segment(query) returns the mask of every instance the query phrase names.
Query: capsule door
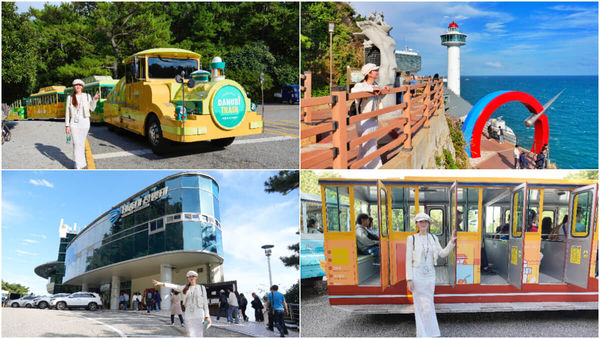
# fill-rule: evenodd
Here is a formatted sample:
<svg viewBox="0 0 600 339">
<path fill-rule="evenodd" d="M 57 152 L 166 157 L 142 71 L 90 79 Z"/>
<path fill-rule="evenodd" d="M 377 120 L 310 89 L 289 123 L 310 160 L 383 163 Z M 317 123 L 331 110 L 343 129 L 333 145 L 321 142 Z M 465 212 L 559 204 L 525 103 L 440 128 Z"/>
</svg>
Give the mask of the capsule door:
<svg viewBox="0 0 600 339">
<path fill-rule="evenodd" d="M 451 187 L 449 193 L 450 193 L 449 200 L 449 211 L 450 209 L 449 218 L 449 230 L 448 234 L 452 235 L 454 231 L 457 227 L 458 221 L 458 193 L 457 182 L 455 181 Z M 456 248 L 453 248 L 448 257 L 448 263 L 447 268 L 448 280 L 451 286 L 454 286 L 456 281 Z"/>
<path fill-rule="evenodd" d="M 523 235 L 526 215 L 525 210 L 527 203 L 527 184 L 525 183 L 513 188 L 511 195 L 511 225 L 509 234 L 508 249 L 509 262 L 508 263 L 508 280 L 510 284 L 522 290 L 522 276 L 523 254 Z"/>
<path fill-rule="evenodd" d="M 380 231 L 380 252 L 381 264 L 380 270 L 381 288 L 383 292 L 390 284 L 390 270 L 389 229 L 388 199 L 388 193 L 386 188 L 380 181 L 378 184 L 378 213 L 380 225 L 379 229 Z"/>
<path fill-rule="evenodd" d="M 592 242 L 594 235 L 594 221 L 596 217 L 597 197 L 597 183 L 574 190 L 570 197 L 569 210 L 569 230 L 567 233 L 567 239 L 565 269 L 564 280 L 568 283 L 584 288 L 588 287 L 588 279 L 591 262 L 592 253 Z"/>
</svg>

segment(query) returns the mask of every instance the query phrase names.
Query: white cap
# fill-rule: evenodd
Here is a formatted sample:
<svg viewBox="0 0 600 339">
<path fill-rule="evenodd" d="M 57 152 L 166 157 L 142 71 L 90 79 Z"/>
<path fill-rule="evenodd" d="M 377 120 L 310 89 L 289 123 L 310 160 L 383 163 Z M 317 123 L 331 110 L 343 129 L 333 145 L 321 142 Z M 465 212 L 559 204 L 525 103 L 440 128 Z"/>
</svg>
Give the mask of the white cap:
<svg viewBox="0 0 600 339">
<path fill-rule="evenodd" d="M 74 86 L 78 84 L 83 86 L 86 84 L 80 79 L 75 79 L 72 84 Z"/>
<path fill-rule="evenodd" d="M 424 213 L 418 213 L 415 217 L 415 222 L 420 222 L 418 221 L 426 220 L 430 222 L 431 220 L 430 216 L 428 214 Z"/>
<path fill-rule="evenodd" d="M 364 78 L 368 73 L 369 73 L 374 70 L 378 70 L 379 68 L 380 67 L 372 63 L 367 63 L 369 64 L 365 64 L 361 69 L 361 73 Z"/>
<path fill-rule="evenodd" d="M 198 275 L 198 273 L 194 271 L 191 270 L 187 272 L 186 277 L 195 276 L 197 277 Z"/>
</svg>

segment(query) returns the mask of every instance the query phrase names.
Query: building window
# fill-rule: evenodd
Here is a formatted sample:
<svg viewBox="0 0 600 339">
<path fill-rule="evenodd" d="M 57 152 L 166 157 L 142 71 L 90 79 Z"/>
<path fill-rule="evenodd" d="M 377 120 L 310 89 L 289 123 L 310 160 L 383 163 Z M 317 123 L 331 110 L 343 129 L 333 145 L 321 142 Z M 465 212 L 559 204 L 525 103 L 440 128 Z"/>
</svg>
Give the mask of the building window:
<svg viewBox="0 0 600 339">
<path fill-rule="evenodd" d="M 163 220 L 162 218 L 150 222 L 148 225 L 149 225 L 149 229 L 148 230 L 150 234 L 159 232 L 164 231 L 164 225 Z"/>
</svg>

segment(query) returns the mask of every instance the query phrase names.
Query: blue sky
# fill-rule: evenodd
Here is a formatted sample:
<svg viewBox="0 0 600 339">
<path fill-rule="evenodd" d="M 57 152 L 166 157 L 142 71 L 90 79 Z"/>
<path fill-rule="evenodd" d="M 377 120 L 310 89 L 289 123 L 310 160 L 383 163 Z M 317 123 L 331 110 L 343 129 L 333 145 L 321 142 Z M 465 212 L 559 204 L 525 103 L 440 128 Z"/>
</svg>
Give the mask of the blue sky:
<svg viewBox="0 0 600 339">
<path fill-rule="evenodd" d="M 46 280 L 36 275 L 33 270 L 37 265 L 56 260 L 59 243 L 58 229 L 61 217 L 70 226 L 77 222 L 77 229 L 83 228 L 97 217 L 133 194 L 153 183 L 178 171 L 2 171 L 2 280 L 27 286 L 36 294 L 46 294 Z M 273 282 L 280 285 L 280 290 L 284 291 L 299 279 L 299 271 L 284 266 L 278 258 L 292 254 L 286 247 L 299 241 L 297 233 L 299 223 L 298 190 L 286 195 L 264 193 L 264 182 L 277 171 L 203 171 L 216 179 L 220 186 L 221 222 L 223 226 L 224 272 L 226 280 L 237 280 L 239 290 L 247 295 L 254 291 L 268 291 L 268 272 L 264 250 L 259 247 L 267 242 L 275 245 L 271 259 Z"/>
<path fill-rule="evenodd" d="M 449 24 L 454 20 L 459 26 L 460 31 L 468 35 L 466 45 L 461 47 L 461 75 L 598 75 L 598 2 L 429 2 L 387 2 L 382 3 L 366 2 L 351 2 L 351 6 L 361 15 L 366 16 L 375 10 L 384 12 L 384 20 L 393 27 L 390 33 L 397 43 L 397 49 L 403 49 L 405 45 L 419 52 L 422 57 L 422 74 L 431 75 L 435 73 L 447 75 L 447 48 L 441 45 L 440 35 L 446 32 Z"/>
</svg>

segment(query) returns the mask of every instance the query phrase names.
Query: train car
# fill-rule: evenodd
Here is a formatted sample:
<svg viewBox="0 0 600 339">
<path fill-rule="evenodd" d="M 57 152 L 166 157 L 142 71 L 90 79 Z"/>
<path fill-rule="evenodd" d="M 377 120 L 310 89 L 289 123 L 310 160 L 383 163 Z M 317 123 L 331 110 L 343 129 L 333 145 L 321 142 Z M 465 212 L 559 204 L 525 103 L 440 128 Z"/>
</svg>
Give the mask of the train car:
<svg viewBox="0 0 600 339">
<path fill-rule="evenodd" d="M 26 101 L 26 119 L 60 119 L 65 117 L 65 97 L 64 93 L 66 86 L 49 86 L 47 87 L 41 88 L 39 92 L 30 96 Z"/>
<path fill-rule="evenodd" d="M 301 192 L 301 240 L 300 255 L 301 279 L 321 279 L 326 275 L 320 265 L 320 261 L 324 260 L 323 246 L 324 240 L 322 227 L 323 223 L 321 204 L 321 197 L 317 195 Z M 307 227 L 310 220 L 316 222 L 316 231 L 310 231 Z"/>
<path fill-rule="evenodd" d="M 27 105 L 26 103 L 27 99 L 26 97 L 25 99 L 21 99 L 14 102 L 9 106 L 10 110 L 8 117 L 6 117 L 6 120 L 22 120 L 26 119 Z"/>
<path fill-rule="evenodd" d="M 83 90 L 84 93 L 88 93 L 93 97 L 97 92 L 99 95 L 99 100 L 94 111 L 90 115 L 90 120 L 93 122 L 104 122 L 104 104 L 110 92 L 114 87 L 118 81 L 109 76 L 102 76 L 96 75 L 82 79 L 85 84 Z M 69 87 L 65 89 L 65 95 L 71 95 L 73 92 L 73 87 Z"/>
<path fill-rule="evenodd" d="M 414 219 L 418 212 L 428 213 L 432 219 L 431 232 L 439 237 L 442 246 L 446 246 L 454 229 L 458 235 L 456 247 L 447 258 L 441 258 L 435 263 L 436 277 L 435 302 L 437 312 L 488 312 L 493 311 L 598 309 L 597 247 L 598 237 L 597 197 L 598 185 L 596 181 L 578 180 L 485 178 L 459 179 L 408 177 L 402 179 L 368 180 L 334 179 L 320 179 L 322 198 L 322 213 L 324 217 L 324 248 L 326 260 L 320 262 L 327 275 L 329 301 L 332 306 L 354 312 L 391 313 L 413 313 L 412 295 L 407 289 L 405 269 L 406 240 L 409 236 L 416 233 Z M 380 238 L 380 257 L 358 254 L 356 245 L 355 222 L 358 213 L 367 213 L 372 217 Z M 348 203 L 350 214 L 341 205 Z"/>
<path fill-rule="evenodd" d="M 169 141 L 181 142 L 185 143 L 210 140 L 217 147 L 229 146 L 237 136 L 260 134 L 263 130 L 262 118 L 256 111 L 245 91 L 237 82 L 226 79 L 224 74 L 225 64 L 220 58 L 216 57 L 211 64 L 211 72 L 200 70 L 200 55 L 191 51 L 172 48 L 159 48 L 142 51 L 124 59 L 125 75 L 116 85 L 109 95 L 104 105 L 104 120 L 108 124 L 146 136 L 154 152 L 161 153 L 167 150 Z"/>
</svg>

